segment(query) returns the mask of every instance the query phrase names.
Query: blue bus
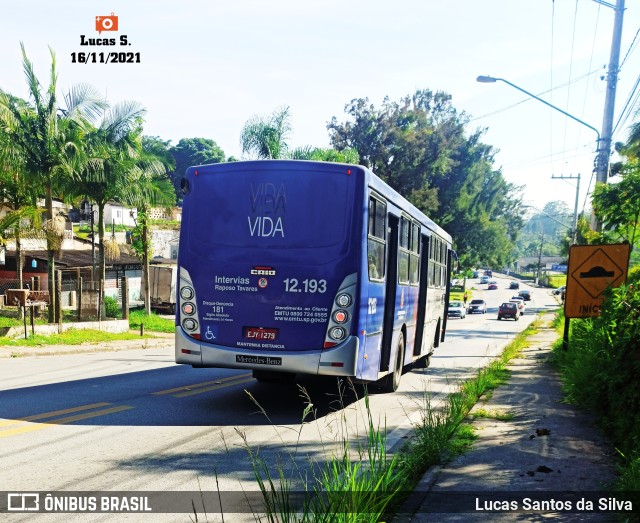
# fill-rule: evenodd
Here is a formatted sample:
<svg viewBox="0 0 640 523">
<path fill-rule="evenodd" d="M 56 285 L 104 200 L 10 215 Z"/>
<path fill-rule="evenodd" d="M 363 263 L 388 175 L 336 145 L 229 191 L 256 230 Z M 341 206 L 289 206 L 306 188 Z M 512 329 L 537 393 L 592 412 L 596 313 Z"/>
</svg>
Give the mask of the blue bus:
<svg viewBox="0 0 640 523">
<path fill-rule="evenodd" d="M 287 160 L 261 160 L 189 167 L 182 181 L 183 209 L 179 246 L 175 362 L 200 367 L 248 369 L 258 381 L 272 381 L 298 374 L 350 377 L 354 382 L 378 382 L 386 392 L 396 391 L 404 368 L 410 364 L 426 367 L 433 351 L 444 339 L 452 257 L 451 236 L 365 167 L 335 163 Z"/>
</svg>

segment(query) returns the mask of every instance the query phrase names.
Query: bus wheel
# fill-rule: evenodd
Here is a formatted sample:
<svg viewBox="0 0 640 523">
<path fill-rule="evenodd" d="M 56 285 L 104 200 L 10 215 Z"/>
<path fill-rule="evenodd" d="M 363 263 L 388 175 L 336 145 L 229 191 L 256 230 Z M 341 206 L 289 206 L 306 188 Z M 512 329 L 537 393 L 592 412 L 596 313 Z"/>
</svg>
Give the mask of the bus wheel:
<svg viewBox="0 0 640 523">
<path fill-rule="evenodd" d="M 253 378 L 262 383 L 288 383 L 293 382 L 295 378 L 295 374 L 293 373 L 278 372 L 258 370 L 253 370 Z"/>
<path fill-rule="evenodd" d="M 396 352 L 395 363 L 393 372 L 387 375 L 384 379 L 382 387 L 384 392 L 395 392 L 398 388 L 402 376 L 404 353 L 404 337 L 401 335 L 399 339 Z"/>
</svg>

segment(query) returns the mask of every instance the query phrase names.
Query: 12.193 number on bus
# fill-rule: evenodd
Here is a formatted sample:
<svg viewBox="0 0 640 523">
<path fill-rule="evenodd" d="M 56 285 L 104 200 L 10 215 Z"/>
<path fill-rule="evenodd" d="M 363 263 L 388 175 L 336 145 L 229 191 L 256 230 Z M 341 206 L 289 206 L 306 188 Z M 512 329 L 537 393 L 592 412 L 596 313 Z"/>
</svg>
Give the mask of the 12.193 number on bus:
<svg viewBox="0 0 640 523">
<path fill-rule="evenodd" d="M 284 280 L 285 292 L 325 293 L 327 281 L 323 279 L 318 280 L 314 279 L 305 279 L 300 282 L 295 278 L 288 278 Z"/>
</svg>

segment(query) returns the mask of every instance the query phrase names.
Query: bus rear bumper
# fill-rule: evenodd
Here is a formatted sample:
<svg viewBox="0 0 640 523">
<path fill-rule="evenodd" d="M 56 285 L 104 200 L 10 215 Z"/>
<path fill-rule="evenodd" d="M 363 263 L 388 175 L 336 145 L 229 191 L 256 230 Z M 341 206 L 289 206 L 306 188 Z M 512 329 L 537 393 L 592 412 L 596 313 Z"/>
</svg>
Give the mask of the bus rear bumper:
<svg viewBox="0 0 640 523">
<path fill-rule="evenodd" d="M 359 339 L 355 336 L 348 337 L 344 342 L 332 348 L 319 351 L 263 351 L 259 352 L 238 348 L 203 343 L 187 336 L 181 328 L 177 328 L 175 338 L 175 357 L 176 363 L 191 365 L 195 367 L 205 367 L 267 370 L 271 371 L 318 375 L 354 377 L 356 370 L 356 363 L 359 345 Z"/>
</svg>

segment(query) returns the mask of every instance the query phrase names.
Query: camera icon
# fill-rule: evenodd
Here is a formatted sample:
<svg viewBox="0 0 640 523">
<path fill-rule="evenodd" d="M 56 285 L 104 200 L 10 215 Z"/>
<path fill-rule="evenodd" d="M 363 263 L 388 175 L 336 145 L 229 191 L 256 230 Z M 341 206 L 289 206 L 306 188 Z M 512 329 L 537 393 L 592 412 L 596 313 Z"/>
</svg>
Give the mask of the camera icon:
<svg viewBox="0 0 640 523">
<path fill-rule="evenodd" d="M 96 16 L 95 23 L 95 29 L 100 33 L 103 31 L 118 31 L 118 17 L 113 12 L 108 16 Z"/>
</svg>

